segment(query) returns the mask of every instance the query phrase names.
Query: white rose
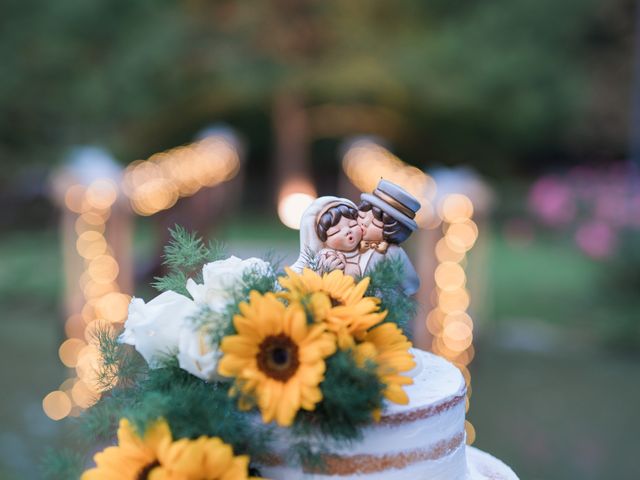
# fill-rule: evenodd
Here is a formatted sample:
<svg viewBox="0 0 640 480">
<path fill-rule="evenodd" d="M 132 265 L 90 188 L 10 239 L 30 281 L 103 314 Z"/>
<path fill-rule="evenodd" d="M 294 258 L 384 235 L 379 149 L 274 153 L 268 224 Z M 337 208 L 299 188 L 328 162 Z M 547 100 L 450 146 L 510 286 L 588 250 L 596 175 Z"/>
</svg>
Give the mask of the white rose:
<svg viewBox="0 0 640 480">
<path fill-rule="evenodd" d="M 191 299 L 172 291 L 166 291 L 145 304 L 144 300 L 137 298 L 133 298 L 129 306 L 129 312 L 124 331 L 120 337 L 120 341 L 134 346 L 147 362 L 151 368 L 157 368 L 162 357 L 177 352 L 180 333 L 188 318 L 197 312 L 197 305 Z"/>
<path fill-rule="evenodd" d="M 217 345 L 213 345 L 210 336 L 204 328 L 196 329 L 187 324 L 182 330 L 180 336 L 178 358 L 179 366 L 190 373 L 206 381 L 223 380 L 217 373 L 217 363 L 222 354 Z"/>
<path fill-rule="evenodd" d="M 254 257 L 245 260 L 232 256 L 224 260 L 214 261 L 203 266 L 203 284 L 198 284 L 192 279 L 188 279 L 186 287 L 196 303 L 200 304 L 207 305 L 214 310 L 219 310 L 224 309 L 229 302 L 233 300 L 233 295 L 236 288 L 241 285 L 244 276 L 246 272 L 253 271 L 266 275 L 271 268 L 269 263 Z"/>
</svg>

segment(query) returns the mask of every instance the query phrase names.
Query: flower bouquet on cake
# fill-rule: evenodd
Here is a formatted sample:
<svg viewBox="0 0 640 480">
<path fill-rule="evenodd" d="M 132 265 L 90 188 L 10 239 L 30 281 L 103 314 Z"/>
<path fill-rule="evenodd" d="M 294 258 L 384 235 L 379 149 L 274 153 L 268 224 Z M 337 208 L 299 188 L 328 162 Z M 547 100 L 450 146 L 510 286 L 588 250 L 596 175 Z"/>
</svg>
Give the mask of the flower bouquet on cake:
<svg viewBox="0 0 640 480">
<path fill-rule="evenodd" d="M 337 269 L 323 274 L 306 267 L 299 273 L 287 268 L 279 270 L 278 262 L 257 259 L 225 258 L 219 245 L 205 243 L 196 236 L 176 226 L 164 254 L 168 273 L 153 284 L 162 293 L 147 302 L 134 297 L 122 333 L 107 326 L 96 331 L 95 338 L 102 359 L 97 375 L 104 392 L 99 401 L 80 416 L 76 430 L 81 440 L 76 450 L 59 452 L 46 463 L 50 478 L 93 480 L 149 480 L 170 479 L 180 480 L 261 478 L 262 467 L 277 464 L 305 466 L 306 471 L 323 472 L 325 445 L 348 444 L 361 438 L 364 427 L 379 421 L 385 403 L 407 404 L 409 400 L 403 387 L 413 382 L 406 373 L 416 366 L 404 324 L 413 315 L 414 301 L 402 291 L 402 264 L 392 260 L 381 262 L 363 278 L 354 278 Z"/>
</svg>

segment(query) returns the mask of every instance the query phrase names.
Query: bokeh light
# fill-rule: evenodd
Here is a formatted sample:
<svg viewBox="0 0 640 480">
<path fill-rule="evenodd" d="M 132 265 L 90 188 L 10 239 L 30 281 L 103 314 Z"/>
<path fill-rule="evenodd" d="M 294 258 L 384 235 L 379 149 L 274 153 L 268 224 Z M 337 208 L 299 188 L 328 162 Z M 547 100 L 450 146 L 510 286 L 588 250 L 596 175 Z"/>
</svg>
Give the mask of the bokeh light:
<svg viewBox="0 0 640 480">
<path fill-rule="evenodd" d="M 292 193 L 283 198 L 278 205 L 278 215 L 282 223 L 288 227 L 294 229 L 299 229 L 300 227 L 302 215 L 306 209 L 315 199 L 315 197 L 306 193 Z"/>
<path fill-rule="evenodd" d="M 76 366 L 79 353 L 86 344 L 85 342 L 79 339 L 75 338 L 69 338 L 62 343 L 59 348 L 59 356 L 63 364 L 68 367 L 72 368 Z"/>
<path fill-rule="evenodd" d="M 306 209 L 317 197 L 316 191 L 312 183 L 307 178 L 292 178 L 285 182 L 279 191 L 278 200 L 278 215 L 281 222 L 288 227 L 294 229 L 299 229 L 301 221 L 302 215 Z"/>
<path fill-rule="evenodd" d="M 45 396 L 42 402 L 42 406 L 45 413 L 48 417 L 54 420 L 60 420 L 69 415 L 72 407 L 72 403 L 69 397 L 64 391 L 56 390 Z"/>
</svg>

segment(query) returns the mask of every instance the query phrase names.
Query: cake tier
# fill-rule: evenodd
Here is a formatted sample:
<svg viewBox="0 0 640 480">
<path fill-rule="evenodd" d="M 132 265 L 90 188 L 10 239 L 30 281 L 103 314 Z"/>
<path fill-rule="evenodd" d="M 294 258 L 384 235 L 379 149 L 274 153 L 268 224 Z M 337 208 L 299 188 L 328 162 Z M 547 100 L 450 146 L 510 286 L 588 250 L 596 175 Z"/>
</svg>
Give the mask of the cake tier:
<svg viewBox="0 0 640 480">
<path fill-rule="evenodd" d="M 314 471 L 282 464 L 276 455 L 270 465 L 262 466 L 261 471 L 264 476 L 280 480 L 299 479 L 317 480 L 335 478 L 346 480 L 361 478 L 387 480 L 419 479 L 438 480 L 464 480 L 468 478 L 465 444 L 465 382 L 459 370 L 444 359 L 417 349 L 412 349 L 417 366 L 408 374 L 413 377 L 413 384 L 405 388 L 410 400 L 409 405 L 386 404 L 380 422 L 363 429 L 363 439 L 346 447 L 333 446 L 324 442 L 324 465 L 322 471 Z M 287 434 L 282 429 L 279 443 L 285 447 Z"/>
<path fill-rule="evenodd" d="M 509 467 L 499 460 L 486 453 L 475 448 L 467 446 L 466 453 L 468 468 L 468 480 L 518 480 L 517 476 Z"/>
</svg>

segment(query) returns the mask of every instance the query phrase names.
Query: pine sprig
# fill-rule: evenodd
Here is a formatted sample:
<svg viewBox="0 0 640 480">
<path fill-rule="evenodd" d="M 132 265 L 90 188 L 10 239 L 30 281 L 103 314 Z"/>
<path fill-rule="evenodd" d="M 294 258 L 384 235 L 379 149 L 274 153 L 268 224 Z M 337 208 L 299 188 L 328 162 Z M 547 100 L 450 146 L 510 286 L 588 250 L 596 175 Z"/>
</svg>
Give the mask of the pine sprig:
<svg viewBox="0 0 640 480">
<path fill-rule="evenodd" d="M 415 317 L 416 307 L 415 299 L 405 294 L 402 286 L 402 282 L 404 278 L 404 267 L 402 261 L 398 258 L 391 258 L 387 258 L 377 263 L 369 274 L 370 279 L 370 283 L 366 293 L 367 296 L 374 296 L 381 299 L 380 309 L 388 311 L 385 321 L 395 323 L 402 329 L 404 334 L 411 339 L 410 322 Z"/>
<path fill-rule="evenodd" d="M 41 463 L 42 476 L 46 480 L 66 480 L 79 478 L 82 472 L 83 466 L 83 456 L 80 452 L 70 449 L 55 450 L 50 448 L 45 453 Z"/>
<path fill-rule="evenodd" d="M 315 436 L 319 433 L 336 441 L 351 441 L 361 437 L 361 427 L 371 422 L 373 411 L 382 408 L 384 385 L 376 374 L 376 366 L 374 362 L 367 362 L 362 368 L 356 364 L 351 351 L 341 350 L 327 359 L 325 378 L 320 386 L 323 394 L 323 399 L 312 412 L 300 411 L 297 416 L 294 425 L 294 434 L 299 437 L 305 439 L 310 436 Z"/>
<path fill-rule="evenodd" d="M 118 384 L 123 385 L 132 385 L 140 376 L 146 372 L 147 366 L 141 357 L 128 345 L 122 343 L 107 324 L 98 326 L 94 332 L 92 338 L 93 342 L 97 345 L 100 353 L 101 363 L 97 371 L 97 381 L 102 391 L 108 391 Z"/>
<path fill-rule="evenodd" d="M 186 288 L 187 279 L 191 278 L 198 283 L 202 283 L 202 266 L 207 263 L 222 259 L 225 255 L 225 247 L 217 241 L 210 241 L 206 245 L 196 232 L 190 232 L 177 224 L 173 229 L 169 230 L 171 239 L 164 249 L 163 264 L 167 267 L 168 273 L 164 276 L 156 277 L 152 285 L 159 291 L 171 290 L 184 295 L 188 295 Z"/>
</svg>

